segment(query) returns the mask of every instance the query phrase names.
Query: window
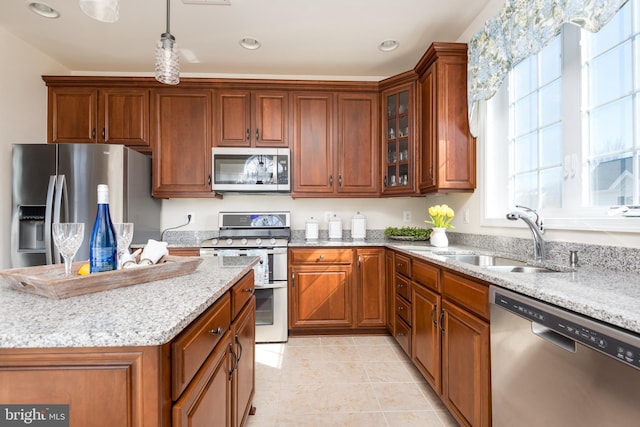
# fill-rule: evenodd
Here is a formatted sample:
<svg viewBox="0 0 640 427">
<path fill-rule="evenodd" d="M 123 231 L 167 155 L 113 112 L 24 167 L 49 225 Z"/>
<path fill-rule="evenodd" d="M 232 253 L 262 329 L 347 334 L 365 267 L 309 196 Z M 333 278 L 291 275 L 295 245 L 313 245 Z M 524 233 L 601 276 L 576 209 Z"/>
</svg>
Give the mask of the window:
<svg viewBox="0 0 640 427">
<path fill-rule="evenodd" d="M 610 207 L 616 205 L 640 205 L 640 0 L 630 0 L 600 32 L 594 34 L 566 24 L 560 33 L 541 52 L 522 61 L 512 69 L 500 90 L 486 105 L 484 167 L 485 175 L 484 216 L 490 226 L 491 218 L 504 218 L 504 213 L 517 204 L 540 210 L 549 225 L 561 228 L 591 228 L 588 218 L 606 218 Z M 630 226 L 639 232 L 638 220 Z"/>
</svg>

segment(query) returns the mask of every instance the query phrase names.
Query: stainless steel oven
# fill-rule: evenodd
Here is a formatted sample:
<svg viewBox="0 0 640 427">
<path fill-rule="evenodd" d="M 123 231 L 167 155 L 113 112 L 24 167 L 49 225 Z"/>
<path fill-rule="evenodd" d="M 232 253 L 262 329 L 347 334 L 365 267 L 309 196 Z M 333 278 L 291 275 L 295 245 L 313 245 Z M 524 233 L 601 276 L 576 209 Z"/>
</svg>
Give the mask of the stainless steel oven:
<svg viewBox="0 0 640 427">
<path fill-rule="evenodd" d="M 220 237 L 203 241 L 199 253 L 204 256 L 255 256 L 260 258 L 259 263 L 254 267 L 256 304 L 256 343 L 272 342 L 286 342 L 288 338 L 287 315 L 287 247 L 290 235 L 290 212 L 261 212 L 253 213 L 231 212 L 221 212 L 219 215 Z"/>
</svg>

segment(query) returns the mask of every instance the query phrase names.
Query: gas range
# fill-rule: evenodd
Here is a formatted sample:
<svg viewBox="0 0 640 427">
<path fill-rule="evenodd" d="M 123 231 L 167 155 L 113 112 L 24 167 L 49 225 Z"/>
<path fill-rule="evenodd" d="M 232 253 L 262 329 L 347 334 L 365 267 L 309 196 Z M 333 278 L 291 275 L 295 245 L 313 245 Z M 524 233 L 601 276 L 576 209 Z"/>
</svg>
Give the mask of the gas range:
<svg viewBox="0 0 640 427">
<path fill-rule="evenodd" d="M 219 237 L 202 241 L 201 248 L 219 249 L 265 248 L 287 247 L 291 235 L 290 224 L 290 212 L 219 212 Z"/>
</svg>

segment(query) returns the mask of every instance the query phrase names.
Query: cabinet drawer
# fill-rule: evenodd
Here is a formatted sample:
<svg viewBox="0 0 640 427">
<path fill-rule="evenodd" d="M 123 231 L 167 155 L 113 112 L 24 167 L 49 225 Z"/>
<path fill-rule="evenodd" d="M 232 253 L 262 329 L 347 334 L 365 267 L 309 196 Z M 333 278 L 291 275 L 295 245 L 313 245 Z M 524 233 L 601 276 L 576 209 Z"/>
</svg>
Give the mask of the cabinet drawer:
<svg viewBox="0 0 640 427">
<path fill-rule="evenodd" d="M 400 297 L 396 297 L 396 311 L 397 315 L 401 317 L 410 327 L 411 324 L 411 305 Z"/>
<path fill-rule="evenodd" d="M 440 292 L 439 274 L 439 269 L 422 262 L 414 260 L 412 267 L 412 277 L 414 281 L 428 288 L 437 292 Z"/>
<path fill-rule="evenodd" d="M 395 260 L 395 268 L 397 273 L 401 274 L 408 278 L 411 278 L 411 259 L 405 256 L 396 253 Z"/>
<path fill-rule="evenodd" d="M 410 358 L 411 355 L 411 328 L 404 322 L 400 316 L 396 316 L 395 336 L 394 336 L 396 340 L 401 347 Z"/>
<path fill-rule="evenodd" d="M 463 307 L 475 313 L 485 319 L 489 320 L 489 289 L 487 285 L 481 284 L 452 273 L 447 272 L 443 272 L 443 296 L 448 299 L 457 303 Z"/>
<path fill-rule="evenodd" d="M 410 282 L 401 275 L 395 275 L 396 289 L 396 294 L 400 295 L 410 302 L 411 300 L 411 289 Z"/>
<path fill-rule="evenodd" d="M 251 298 L 254 293 L 254 271 L 252 270 L 242 278 L 231 290 L 232 318 L 235 319 L 249 299 Z"/>
<path fill-rule="evenodd" d="M 176 400 L 184 390 L 217 344 L 229 329 L 231 322 L 231 299 L 228 291 L 223 297 L 197 319 L 174 340 L 171 345 L 172 359 L 172 399 Z"/>
<path fill-rule="evenodd" d="M 353 253 L 352 249 L 296 249 L 290 251 L 290 262 L 293 264 L 351 264 L 353 261 Z"/>
</svg>

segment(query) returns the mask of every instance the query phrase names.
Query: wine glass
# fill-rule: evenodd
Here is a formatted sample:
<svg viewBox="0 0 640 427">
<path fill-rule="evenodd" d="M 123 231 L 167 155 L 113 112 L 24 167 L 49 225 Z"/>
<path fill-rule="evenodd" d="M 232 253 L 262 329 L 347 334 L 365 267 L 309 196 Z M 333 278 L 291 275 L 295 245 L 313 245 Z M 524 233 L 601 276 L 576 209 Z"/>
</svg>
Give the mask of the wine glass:
<svg viewBox="0 0 640 427">
<path fill-rule="evenodd" d="M 118 265 L 118 269 L 122 269 L 122 257 L 128 250 L 132 240 L 134 227 L 134 223 L 113 223 L 117 238 Z"/>
<path fill-rule="evenodd" d="M 54 242 L 64 260 L 65 268 L 65 276 L 71 276 L 71 264 L 84 238 L 84 223 L 52 223 L 52 233 Z"/>
</svg>

